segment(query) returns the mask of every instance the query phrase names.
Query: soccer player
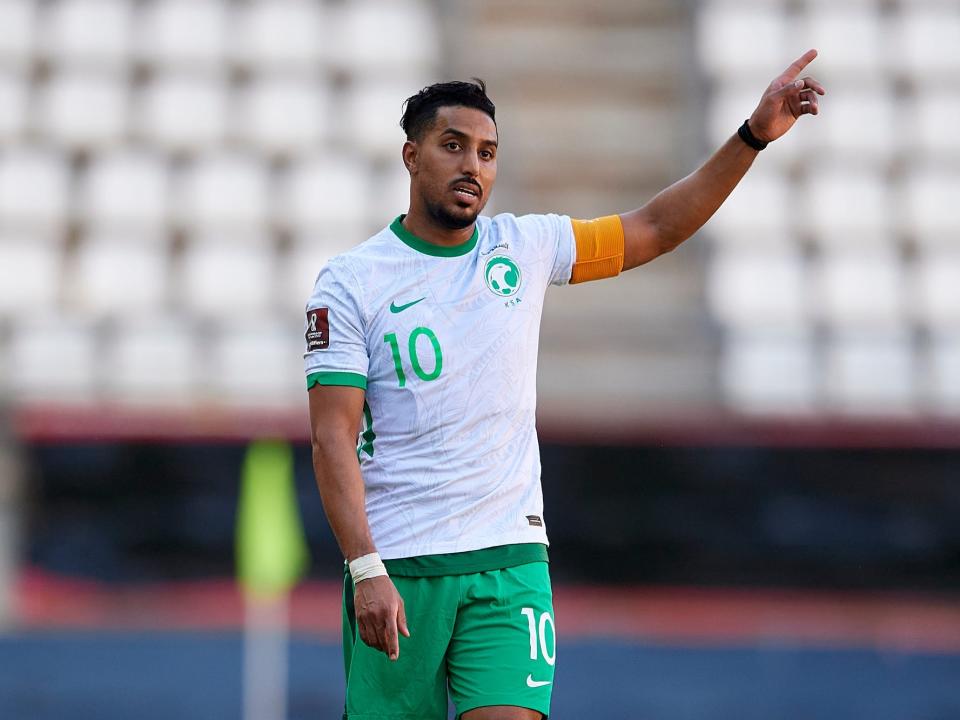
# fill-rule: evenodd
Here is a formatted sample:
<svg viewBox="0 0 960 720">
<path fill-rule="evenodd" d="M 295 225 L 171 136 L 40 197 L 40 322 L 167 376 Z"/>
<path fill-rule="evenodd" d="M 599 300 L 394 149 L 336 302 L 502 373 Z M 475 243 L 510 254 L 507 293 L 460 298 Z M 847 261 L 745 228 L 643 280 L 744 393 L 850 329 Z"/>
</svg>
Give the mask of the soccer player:
<svg viewBox="0 0 960 720">
<path fill-rule="evenodd" d="M 331 260 L 320 272 L 307 306 L 305 359 L 316 478 L 327 517 L 344 556 L 343 651 L 347 679 L 344 719 L 439 720 L 447 717 L 448 692 L 462 720 L 526 720 L 548 716 L 557 654 L 535 419 L 535 387 L 540 317 L 546 287 L 611 277 L 671 251 L 707 221 L 742 178 L 762 148 L 788 131 L 802 114 L 816 114 L 823 87 L 811 77 L 798 77 L 817 52 L 811 49 L 771 83 L 750 118 L 703 166 L 632 212 L 589 220 L 573 220 L 563 215 L 479 216 L 495 185 L 499 140 L 493 106 L 481 81 L 430 85 L 406 101 L 401 125 L 407 136 L 401 155 L 410 176 L 410 209 L 368 240 Z"/>
</svg>

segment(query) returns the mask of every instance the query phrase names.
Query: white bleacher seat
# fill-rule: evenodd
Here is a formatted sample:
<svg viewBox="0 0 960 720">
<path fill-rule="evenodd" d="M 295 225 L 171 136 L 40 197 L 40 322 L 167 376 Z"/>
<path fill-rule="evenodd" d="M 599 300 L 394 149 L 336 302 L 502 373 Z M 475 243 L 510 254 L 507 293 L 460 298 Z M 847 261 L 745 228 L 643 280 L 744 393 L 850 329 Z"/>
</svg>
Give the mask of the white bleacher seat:
<svg viewBox="0 0 960 720">
<path fill-rule="evenodd" d="M 814 231 L 820 241 L 827 245 L 845 246 L 854 243 L 875 245 L 878 238 L 885 238 L 891 230 L 892 218 L 889 190 L 881 176 L 867 169 L 849 169 L 837 166 L 819 168 L 807 178 L 805 192 L 799 193 L 791 211 L 797 222 Z"/>
<path fill-rule="evenodd" d="M 207 79 L 166 75 L 154 79 L 144 90 L 137 107 L 137 125 L 143 135 L 150 141 L 167 150 L 196 152 L 221 143 L 224 136 L 227 119 L 227 97 L 224 82 L 216 79 Z"/>
<path fill-rule="evenodd" d="M 275 281 L 273 262 L 275 254 L 266 241 L 239 241 L 235 235 L 195 238 L 187 247 L 182 259 L 181 296 L 188 309 L 206 317 L 231 318 L 240 323 L 247 314 L 265 311 L 274 295 Z"/>
<path fill-rule="evenodd" d="M 951 331 L 932 335 L 930 346 L 930 358 L 927 391 L 927 406 L 938 411 L 952 415 L 960 415 L 960 333 Z"/>
<path fill-rule="evenodd" d="M 256 0 L 239 8 L 237 28 L 233 38 L 235 59 L 255 69 L 293 71 L 313 71 L 321 59 L 326 42 L 323 33 L 325 25 L 322 13 L 323 5 L 308 0 Z"/>
<path fill-rule="evenodd" d="M 250 233 L 261 232 L 267 221 L 269 184 L 266 167 L 254 156 L 232 153 L 221 153 L 198 158 L 191 167 L 187 168 L 177 187 L 178 195 L 176 212 L 184 223 L 201 231 L 227 231 L 232 230 Z"/>
<path fill-rule="evenodd" d="M 955 246 L 951 248 L 928 248 L 921 254 L 916 263 L 914 294 L 917 315 L 930 326 L 942 328 L 960 329 L 960 247 Z"/>
<path fill-rule="evenodd" d="M 366 239 L 366 237 L 349 237 L 344 235 L 314 236 L 296 237 L 287 252 L 279 258 L 279 301 L 283 310 L 292 313 L 302 312 L 310 295 L 319 272 L 331 257 L 348 250 Z"/>
<path fill-rule="evenodd" d="M 800 326 L 805 320 L 809 299 L 804 260 L 797 248 L 773 249 L 751 249 L 738 247 L 721 249 L 709 265 L 707 292 L 712 311 L 724 324 L 738 328 L 774 327 L 779 328 Z"/>
<path fill-rule="evenodd" d="M 378 202 L 369 206 L 367 216 L 368 224 L 372 227 L 384 226 L 393 220 L 397 215 L 408 212 L 410 200 L 410 175 L 401 161 L 398 157 L 395 162 L 388 163 L 386 167 L 373 178 L 374 197 L 379 198 Z M 492 201 L 484 208 L 484 214 L 489 215 L 496 214 Z"/>
<path fill-rule="evenodd" d="M 952 1 L 934 3 L 911 0 L 899 3 L 899 13 L 894 16 L 895 40 L 891 47 L 891 53 L 900 66 L 910 71 L 916 81 L 922 84 L 933 86 L 944 80 L 952 81 L 960 69 L 960 7 Z"/>
<path fill-rule="evenodd" d="M 10 317 L 19 314 L 31 314 L 52 309 L 58 298 L 60 286 L 62 243 L 48 238 L 17 235 L 0 235 L 0 316 Z"/>
<path fill-rule="evenodd" d="M 51 6 L 45 19 L 45 28 L 42 40 L 46 56 L 65 67 L 75 68 L 79 66 L 106 68 L 122 68 L 128 61 L 130 52 L 132 27 L 132 4 L 126 0 L 60 0 Z"/>
<path fill-rule="evenodd" d="M 194 327 L 189 320 L 176 316 L 145 314 L 130 318 L 118 326 L 104 361 L 108 397 L 128 403 L 142 403 L 153 405 L 186 404 L 195 400 L 200 361 Z"/>
<path fill-rule="evenodd" d="M 796 197 L 785 175 L 780 171 L 756 167 L 747 174 L 704 228 L 720 243 L 743 243 L 751 246 L 763 245 L 792 244 L 796 230 L 802 226 L 797 222 Z"/>
<path fill-rule="evenodd" d="M 143 59 L 160 67 L 187 70 L 218 69 L 223 62 L 228 34 L 228 4 L 222 0 L 155 0 L 142 10 L 138 24 L 137 47 L 141 49 Z"/>
<path fill-rule="evenodd" d="M 290 224 L 296 231 L 328 233 L 334 230 L 355 235 L 362 233 L 365 212 L 371 201 L 371 187 L 369 177 L 364 163 L 356 157 L 331 155 L 326 153 L 305 158 L 291 167 L 279 191 L 280 205 L 277 217 Z"/>
<path fill-rule="evenodd" d="M 31 62 L 35 43 L 36 15 L 37 3 L 33 0 L 4 0 L 0 5 L 0 66 L 23 68 Z"/>
<path fill-rule="evenodd" d="M 29 93 L 25 79 L 18 74 L 10 73 L 0 73 L 0 143 L 9 144 L 17 142 L 23 134 L 26 126 Z"/>
<path fill-rule="evenodd" d="M 118 75 L 93 74 L 68 71 L 52 77 L 45 86 L 41 97 L 40 112 L 42 130 L 52 141 L 74 149 L 106 147 L 122 140 L 127 127 L 128 90 L 124 78 Z"/>
<path fill-rule="evenodd" d="M 51 315 L 25 315 L 14 326 L 8 347 L 6 381 L 10 391 L 17 400 L 55 401 L 61 403 L 88 401 L 94 397 L 99 365 L 96 336 L 90 321 L 68 312 Z"/>
<path fill-rule="evenodd" d="M 886 56 L 886 33 L 878 2 L 840 3 L 832 0 L 827 2 L 813 2 L 807 9 L 805 27 L 798 33 L 810 46 L 818 48 L 819 56 L 808 72 L 823 81 L 844 78 L 854 81 L 858 79 L 877 79 L 878 73 L 888 67 Z"/>
<path fill-rule="evenodd" d="M 120 228 L 130 231 L 157 231 L 166 223 L 169 200 L 169 180 L 166 160 L 160 155 L 146 150 L 126 149 L 100 155 L 93 159 L 83 178 L 80 194 L 80 216 L 98 228 Z M 142 237 L 131 232 L 131 240 Z"/>
<path fill-rule="evenodd" d="M 210 377 L 206 384 L 213 392 L 217 402 L 229 405 L 250 405 L 287 406 L 298 400 L 303 401 L 306 389 L 303 368 L 304 333 L 295 322 L 278 323 L 265 317 L 225 317 L 213 345 L 210 356 Z"/>
<path fill-rule="evenodd" d="M 895 117 L 898 109 L 895 104 L 893 90 L 879 78 L 873 78 L 869 87 L 856 89 L 848 88 L 824 98 L 824 109 L 813 124 L 809 140 L 813 142 L 815 152 L 810 155 L 814 168 L 821 157 L 829 157 L 835 161 L 842 159 L 852 159 L 862 164 L 879 165 L 888 162 L 897 148 L 899 141 L 895 126 Z M 856 132 L 851 132 L 851 127 L 856 127 Z M 864 122 L 863 118 L 869 118 L 869 122 Z"/>
<path fill-rule="evenodd" d="M 917 376 L 913 352 L 909 335 L 901 331 L 893 331 L 875 334 L 855 333 L 836 337 L 831 342 L 826 355 L 826 387 L 830 405 L 838 410 L 858 414 L 897 414 L 910 411 L 916 406 Z"/>
<path fill-rule="evenodd" d="M 379 77 L 353 84 L 349 89 L 344 100 L 343 114 L 340 119 L 343 124 L 342 130 L 347 136 L 350 146 L 374 158 L 397 161 L 405 138 L 399 125 L 403 101 L 418 90 L 421 86 L 408 80 L 394 81 Z"/>
<path fill-rule="evenodd" d="M 909 125 L 913 130 L 909 139 L 913 140 L 911 150 L 919 150 L 932 159 L 938 159 L 951 157 L 955 160 L 960 159 L 960 133 L 956 132 L 960 116 L 960 89 L 929 88 L 919 94 L 912 105 L 912 118 Z"/>
<path fill-rule="evenodd" d="M 786 24 L 787 18 L 782 1 L 776 0 L 765 2 L 741 2 L 734 0 L 711 0 L 701 4 L 696 17 L 696 43 L 702 71 L 712 78 L 753 78 L 770 80 L 807 47 L 802 48 L 795 55 L 791 55 Z"/>
<path fill-rule="evenodd" d="M 158 240 L 144 243 L 135 238 L 107 232 L 86 237 L 77 251 L 72 276 L 76 291 L 72 307 L 93 316 L 134 316 L 151 313 L 161 307 L 165 298 L 169 262 L 167 248 Z"/>
<path fill-rule="evenodd" d="M 32 147 L 19 147 L 0 154 L 0 228 L 7 229 L 59 230 L 64 225 L 68 205 L 69 173 L 65 158 L 57 152 Z"/>
<path fill-rule="evenodd" d="M 247 88 L 241 98 L 239 111 L 235 114 L 235 121 L 239 127 L 238 135 L 245 141 L 271 154 L 294 154 L 313 151 L 327 133 L 327 117 L 330 112 L 330 103 L 326 86 L 315 80 L 299 80 L 287 77 L 259 77 Z"/>
<path fill-rule="evenodd" d="M 773 331 L 768 332 L 732 333 L 727 336 L 720 369 L 724 392 L 728 403 L 739 411 L 781 415 L 814 410 L 817 398 L 817 367 L 814 349 L 808 331 Z"/>
<path fill-rule="evenodd" d="M 419 0 L 354 0 L 339 6 L 335 22 L 336 30 L 330 37 L 332 51 L 329 56 L 349 72 L 371 75 L 383 73 L 395 73 L 400 69 L 406 73 L 417 73 L 429 70 L 437 60 L 439 52 L 439 42 L 436 24 L 429 3 Z"/>
<path fill-rule="evenodd" d="M 960 173 L 946 166 L 920 167 L 910 170 L 904 180 L 903 189 L 904 216 L 906 224 L 903 230 L 913 235 L 922 243 L 955 245 L 960 229 Z"/>
<path fill-rule="evenodd" d="M 819 314 L 826 321 L 836 326 L 853 327 L 887 327 L 897 325 L 904 316 L 904 302 L 905 290 L 902 263 L 896 251 L 889 247 L 879 247 L 868 250 L 863 248 L 829 250 L 824 253 L 819 264 L 817 276 L 819 292 L 815 295 L 819 302 Z"/>
</svg>

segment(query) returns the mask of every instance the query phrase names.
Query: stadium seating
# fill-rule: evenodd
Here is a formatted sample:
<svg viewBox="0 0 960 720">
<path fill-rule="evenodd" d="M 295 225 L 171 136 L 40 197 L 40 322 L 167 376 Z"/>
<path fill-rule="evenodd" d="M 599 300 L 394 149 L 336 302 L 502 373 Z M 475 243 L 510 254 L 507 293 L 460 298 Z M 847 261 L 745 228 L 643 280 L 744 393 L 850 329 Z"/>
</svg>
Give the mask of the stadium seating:
<svg viewBox="0 0 960 720">
<path fill-rule="evenodd" d="M 213 338 L 205 384 L 212 397 L 227 405 L 269 405 L 283 407 L 302 399 L 305 386 L 302 370 L 303 338 L 302 328 L 291 321 L 277 322 L 265 316 L 245 315 L 231 312 L 222 316 L 217 332 Z"/>
<path fill-rule="evenodd" d="M 865 328 L 897 326 L 904 317 L 904 278 L 900 260 L 895 250 L 879 248 L 866 249 L 849 247 L 832 249 L 821 256 L 817 277 L 818 282 L 814 297 L 819 298 L 819 311 L 821 318 L 832 325 L 850 328 Z"/>
<path fill-rule="evenodd" d="M 90 402 L 96 397 L 98 377 L 98 335 L 94 324 L 88 319 L 76 313 L 59 311 L 48 314 L 30 313 L 22 315 L 13 326 L 5 364 L 6 371 L 0 375 L 0 382 L 7 384 L 7 392 L 15 392 L 20 399 L 66 404 Z"/>
<path fill-rule="evenodd" d="M 107 233 L 88 236 L 78 249 L 71 277 L 74 292 L 72 306 L 92 317 L 137 316 L 154 312 L 161 308 L 166 298 L 169 260 L 166 247 L 160 241 L 148 242 L 121 234 Z"/>
<path fill-rule="evenodd" d="M 135 109 L 136 122 L 135 127 L 138 134 L 161 149 L 170 152 L 199 152 L 220 146 L 225 139 L 228 111 L 228 97 L 222 78 L 207 79 L 198 75 L 177 75 L 165 74 L 154 77 L 147 87 L 140 90 Z"/>
<path fill-rule="evenodd" d="M 22 68 L 28 66 L 32 60 L 31 54 L 34 50 L 37 8 L 37 4 L 31 0 L 7 0 L 0 4 L 0 65 L 13 68 Z"/>
<path fill-rule="evenodd" d="M 770 249 L 760 252 L 739 248 L 722 249 L 711 264 L 708 285 L 708 293 L 711 305 L 721 320 L 732 329 L 740 330 L 770 328 L 799 328 L 806 321 L 809 292 L 807 285 L 804 261 L 797 249 L 791 247 Z"/>
<path fill-rule="evenodd" d="M 41 42 L 43 54 L 59 67 L 68 68 L 89 68 L 114 71 L 124 70 L 131 57 L 131 33 L 135 7 L 125 0 L 60 0 L 49 6 Z"/>
<path fill-rule="evenodd" d="M 543 331 L 544 398 L 561 394 L 568 317 L 580 318 L 609 343 L 609 367 L 674 367 L 693 354 L 702 365 L 657 390 L 680 399 L 708 375 L 720 385 L 700 394 L 752 412 L 806 412 L 818 408 L 921 407 L 960 413 L 960 403 L 939 402 L 936 388 L 951 388 L 959 303 L 955 238 L 960 236 L 960 141 L 954 127 L 960 108 L 960 12 L 948 0 L 704 0 L 696 4 L 618 5 L 541 4 L 523 12 L 548 12 L 552 22 L 515 23 L 516 7 L 506 2 L 455 11 L 426 0 L 5 0 L 0 3 L 0 334 L 0 367 L 21 367 L 48 331 L 62 337 L 61 314 L 71 316 L 68 343 L 119 370 L 106 386 L 83 369 L 79 394 L 149 402 L 133 368 L 152 347 L 135 320 L 147 316 L 172 348 L 164 387 L 183 399 L 204 382 L 190 362 L 206 347 L 205 329 L 233 311 L 257 318 L 262 342 L 287 343 L 299 330 L 275 327 L 274 313 L 295 324 L 323 262 L 366 237 L 407 208 L 409 179 L 399 161 L 401 101 L 425 83 L 475 65 L 491 80 L 510 161 L 502 166 L 495 208 L 601 214 L 629 208 L 693 167 L 748 117 L 772 75 L 810 44 L 822 52 L 810 71 L 829 85 L 822 114 L 766 151 L 703 232 L 709 252 L 687 248 L 607 288 L 581 288 L 551 300 Z M 853 377 L 867 347 L 876 347 L 894 378 L 892 391 Z M 706 315 L 720 332 L 718 374 L 703 329 Z M 478 22 L 452 31 L 441 13 L 461 11 Z M 693 28 L 695 68 L 675 49 Z M 544 81 L 561 71 L 569 94 Z M 622 295 L 631 305 L 619 315 L 608 309 Z M 613 395 L 598 385 L 590 397 Z"/>
<path fill-rule="evenodd" d="M 0 143 L 12 143 L 23 134 L 27 123 L 27 109 L 29 94 L 27 85 L 22 77 L 15 73 L 0 71 Z"/>
<path fill-rule="evenodd" d="M 61 287 L 61 242 L 58 238 L 19 234 L 0 234 L 0 319 L 15 318 L 19 316 L 52 311 L 58 301 Z"/>
<path fill-rule="evenodd" d="M 161 405 L 189 405 L 195 401 L 199 386 L 199 368 L 202 362 L 202 354 L 197 339 L 198 334 L 189 317 L 144 313 L 131 316 L 117 327 L 106 347 L 104 358 L 107 397 L 115 401 Z"/>
<path fill-rule="evenodd" d="M 817 408 L 818 373 L 817 360 L 810 333 L 804 330 L 786 331 L 776 329 L 763 333 L 755 331 L 744 333 L 734 332 L 727 335 L 720 371 L 727 401 L 739 410 L 767 414 L 782 414 L 809 413 Z"/>
<path fill-rule="evenodd" d="M 323 233 L 339 232 L 353 238 L 363 235 L 365 216 L 371 195 L 370 175 L 357 158 L 335 153 L 324 153 L 298 158 L 280 182 L 278 195 L 277 220 L 298 232 Z"/>
<path fill-rule="evenodd" d="M 233 118 L 237 137 L 266 155 L 295 156 L 310 152 L 328 138 L 330 131 L 328 118 L 332 112 L 328 89 L 324 83 L 308 76 L 304 79 L 265 75 L 256 78 L 240 96 L 238 111 Z"/>
<path fill-rule="evenodd" d="M 127 87 L 123 78 L 117 75 L 86 73 L 68 71 L 53 76 L 40 93 L 38 118 L 41 130 L 50 141 L 69 149 L 91 149 L 106 148 L 125 136 L 128 124 L 127 112 L 128 106 Z"/>
<path fill-rule="evenodd" d="M 175 212 L 181 224 L 194 230 L 246 234 L 257 234 L 265 231 L 269 210 L 269 183 L 268 170 L 252 155 L 237 153 L 219 153 L 199 158 L 180 175 L 175 194 Z"/>
<path fill-rule="evenodd" d="M 328 44 L 324 8 L 323 4 L 292 0 L 255 0 L 238 8 L 238 17 L 231 46 L 231 54 L 235 62 L 249 68 L 272 72 L 276 71 L 300 74 L 309 74 L 316 70 L 316 64 L 323 59 Z"/>
<path fill-rule="evenodd" d="M 135 45 L 145 61 L 167 69 L 194 71 L 206 71 L 219 70 L 225 60 L 229 32 L 228 25 L 229 20 L 227 3 L 220 0 L 157 0 L 146 5 L 139 22 Z"/>
<path fill-rule="evenodd" d="M 876 333 L 861 331 L 839 335 L 833 338 L 826 355 L 826 385 L 829 407 L 838 411 L 854 414 L 878 415 L 903 414 L 915 410 L 917 405 L 918 375 L 910 336 L 901 328 Z"/>
<path fill-rule="evenodd" d="M 199 236 L 186 247 L 182 263 L 178 297 L 184 302 L 187 311 L 204 318 L 243 317 L 252 312 L 262 313 L 266 311 L 274 294 L 274 273 L 272 249 L 260 235 L 245 237 L 228 233 L 224 235 Z"/>
<path fill-rule="evenodd" d="M 141 231 L 141 237 L 145 237 L 163 227 L 167 220 L 170 202 L 169 174 L 165 157 L 155 151 L 133 147 L 123 147 L 98 155 L 89 165 L 81 181 L 79 191 L 79 217 L 96 228 L 121 228 L 131 231 Z"/>
<path fill-rule="evenodd" d="M 22 229 L 48 232 L 62 230 L 66 224 L 69 202 L 69 170 L 65 158 L 57 152 L 39 147 L 21 146 L 12 149 L 0 155 L 0 229 Z"/>
</svg>

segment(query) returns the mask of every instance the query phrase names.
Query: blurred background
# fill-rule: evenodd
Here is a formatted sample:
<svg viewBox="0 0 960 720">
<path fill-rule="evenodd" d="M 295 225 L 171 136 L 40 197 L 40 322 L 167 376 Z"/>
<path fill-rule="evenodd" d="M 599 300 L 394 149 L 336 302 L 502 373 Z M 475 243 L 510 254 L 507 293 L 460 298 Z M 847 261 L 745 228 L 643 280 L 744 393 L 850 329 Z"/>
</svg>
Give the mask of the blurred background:
<svg viewBox="0 0 960 720">
<path fill-rule="evenodd" d="M 960 8 L 958 0 L 486 0 L 0 0 L 0 719 L 240 718 L 243 602 L 234 578 L 234 535 L 241 467 L 248 442 L 274 436 L 292 443 L 297 496 L 312 559 L 309 575 L 291 596 L 290 718 L 339 718 L 343 684 L 338 645 L 340 557 L 313 486 L 302 365 L 304 304 L 320 266 L 406 211 L 408 181 L 400 160 L 402 100 L 432 81 L 480 76 L 497 104 L 501 145 L 498 186 L 487 212 L 558 212 L 588 218 L 635 208 L 706 159 L 749 115 L 769 81 L 810 46 L 821 52 L 808 71 L 828 87 L 820 112 L 769 147 L 715 218 L 677 252 L 612 281 L 549 291 L 544 319 L 539 372 L 539 422 L 560 650 L 552 718 L 789 718 L 954 719 L 960 717 Z"/>
</svg>

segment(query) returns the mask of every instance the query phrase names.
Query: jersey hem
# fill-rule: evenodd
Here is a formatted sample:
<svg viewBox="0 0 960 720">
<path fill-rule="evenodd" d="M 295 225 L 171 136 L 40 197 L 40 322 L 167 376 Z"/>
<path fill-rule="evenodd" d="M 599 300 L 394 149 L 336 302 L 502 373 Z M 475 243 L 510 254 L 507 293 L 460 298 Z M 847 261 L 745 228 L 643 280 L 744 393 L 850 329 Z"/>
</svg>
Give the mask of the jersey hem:
<svg viewBox="0 0 960 720">
<path fill-rule="evenodd" d="M 508 568 L 535 562 L 549 562 L 547 546 L 541 543 L 519 543 L 457 553 L 437 554 L 383 560 L 389 574 L 407 577 L 433 577 L 468 574 Z"/>
</svg>

